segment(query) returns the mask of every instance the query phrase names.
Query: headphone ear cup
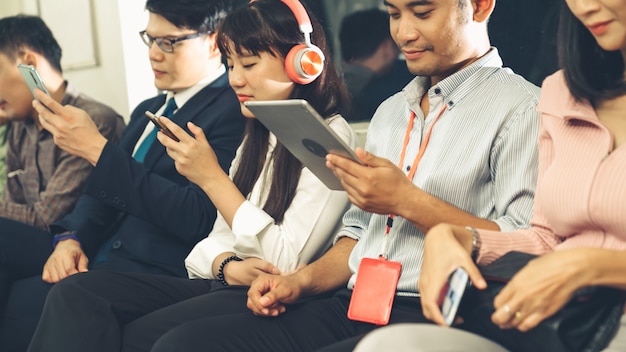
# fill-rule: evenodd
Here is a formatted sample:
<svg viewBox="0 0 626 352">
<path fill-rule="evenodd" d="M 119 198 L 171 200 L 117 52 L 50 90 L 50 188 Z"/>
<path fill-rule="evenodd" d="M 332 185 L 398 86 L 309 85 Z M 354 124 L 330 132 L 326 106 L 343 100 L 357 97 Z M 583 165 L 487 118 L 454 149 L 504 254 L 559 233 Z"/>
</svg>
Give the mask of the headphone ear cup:
<svg viewBox="0 0 626 352">
<path fill-rule="evenodd" d="M 312 82 L 322 73 L 324 62 L 324 55 L 318 47 L 314 46 L 307 46 L 303 44 L 300 44 L 293 47 L 286 56 L 285 63 L 285 67 L 288 77 L 294 82 L 300 84 L 308 84 Z"/>
</svg>

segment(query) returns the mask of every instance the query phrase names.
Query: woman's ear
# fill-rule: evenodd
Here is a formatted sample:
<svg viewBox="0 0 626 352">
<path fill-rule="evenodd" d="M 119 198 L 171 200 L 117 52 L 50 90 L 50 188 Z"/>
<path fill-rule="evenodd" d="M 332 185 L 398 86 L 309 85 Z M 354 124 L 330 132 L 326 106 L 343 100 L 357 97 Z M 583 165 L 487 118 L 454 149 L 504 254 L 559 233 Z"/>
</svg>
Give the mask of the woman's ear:
<svg viewBox="0 0 626 352">
<path fill-rule="evenodd" d="M 493 11 L 495 7 L 495 0 L 471 0 L 473 9 L 473 20 L 480 23 L 488 20 Z"/>
</svg>

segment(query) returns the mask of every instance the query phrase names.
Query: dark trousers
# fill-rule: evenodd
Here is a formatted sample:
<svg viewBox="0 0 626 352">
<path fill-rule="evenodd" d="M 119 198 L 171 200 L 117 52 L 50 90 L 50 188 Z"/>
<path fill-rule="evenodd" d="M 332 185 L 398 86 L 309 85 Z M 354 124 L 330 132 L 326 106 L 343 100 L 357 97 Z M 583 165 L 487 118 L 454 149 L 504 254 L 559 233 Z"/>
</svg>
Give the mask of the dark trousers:
<svg viewBox="0 0 626 352">
<path fill-rule="evenodd" d="M 52 237 L 50 233 L 25 224 L 6 219 L 0 217 L 0 318 L 0 352 L 22 352 L 26 350 L 36 328 L 49 290 L 53 285 L 42 281 L 41 277 L 44 265 L 52 251 Z M 89 264 L 90 270 L 97 270 L 151 272 L 163 273 L 160 268 L 132 261 L 110 253 L 108 260 L 95 265 Z"/>
<path fill-rule="evenodd" d="M 73 275 L 56 284 L 49 292 L 39 324 L 27 351 L 91 351 L 149 351 L 154 342 L 168 330 L 184 322 L 207 316 L 228 313 L 236 306 L 245 306 L 246 287 L 225 287 L 219 282 L 211 280 L 192 280 L 158 275 L 135 273 L 122 273 L 111 271 L 99 270 Z M 204 304 L 213 301 L 221 303 L 217 305 Z"/>
<path fill-rule="evenodd" d="M 361 336 L 374 329 L 374 325 L 347 320 L 346 314 L 350 296 L 350 290 L 340 290 L 334 295 L 320 299 L 311 299 L 289 307 L 286 313 L 274 318 L 256 317 L 246 307 L 247 287 L 225 287 L 214 280 L 192 280 L 150 275 L 92 271 L 71 276 L 53 287 L 47 299 L 40 323 L 28 351 L 31 351 L 161 351 L 314 351 L 326 346 L 329 351 L 351 350 Z M 390 322 L 425 322 L 418 298 L 396 297 Z"/>
<path fill-rule="evenodd" d="M 153 352 L 178 351 L 268 351 L 276 352 L 283 351 L 351 351 L 363 335 L 375 329 L 376 325 L 348 320 L 347 315 L 351 291 L 342 288 L 329 298 L 313 300 L 288 307 L 286 312 L 276 317 L 259 317 L 252 315 L 249 311 L 231 315 L 209 317 L 186 323 L 171 330 L 158 340 L 152 350 Z M 421 312 L 419 298 L 396 296 L 389 324 L 405 322 L 427 322 Z"/>
<path fill-rule="evenodd" d="M 0 349 L 5 352 L 24 351 L 36 326 L 47 293 L 50 285 L 41 280 L 42 269 L 52 250 L 51 243 L 53 238 L 50 233 L 25 224 L 0 217 L 0 315 L 1 319 L 0 324 Z"/>
</svg>

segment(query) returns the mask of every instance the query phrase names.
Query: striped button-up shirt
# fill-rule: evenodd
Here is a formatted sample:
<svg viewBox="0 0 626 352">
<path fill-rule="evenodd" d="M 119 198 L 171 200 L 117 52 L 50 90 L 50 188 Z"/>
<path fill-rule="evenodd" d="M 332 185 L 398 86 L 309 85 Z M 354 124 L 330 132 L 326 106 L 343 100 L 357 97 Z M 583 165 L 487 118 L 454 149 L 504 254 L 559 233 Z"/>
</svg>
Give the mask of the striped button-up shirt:
<svg viewBox="0 0 626 352">
<path fill-rule="evenodd" d="M 412 182 L 428 193 L 476 216 L 494 221 L 505 231 L 527 227 L 532 211 L 537 165 L 538 114 L 536 110 L 539 93 L 538 88 L 506 68 L 502 68 L 502 62 L 496 49 L 492 48 L 489 53 L 468 66 L 429 88 L 429 77 L 417 77 L 398 93 L 381 104 L 370 124 L 365 149 L 376 155 L 398 163 L 403 145 L 404 136 L 412 111 L 416 116 L 402 170 L 409 169 L 428 129 L 445 103 L 446 109 L 435 124 L 427 147 Z M 387 256 L 389 260 L 401 262 L 403 267 L 397 289 L 398 295 L 416 295 L 423 254 L 424 234 L 409 221 L 396 216 L 389 238 Z M 353 274 L 347 286 L 352 289 L 361 259 L 365 257 L 376 258 L 381 252 L 387 215 L 373 214 L 352 206 L 344 216 L 344 227 L 336 237 L 346 236 L 359 240 L 348 261 Z M 419 106 L 423 94 L 429 94 L 430 110 L 426 117 Z"/>
</svg>

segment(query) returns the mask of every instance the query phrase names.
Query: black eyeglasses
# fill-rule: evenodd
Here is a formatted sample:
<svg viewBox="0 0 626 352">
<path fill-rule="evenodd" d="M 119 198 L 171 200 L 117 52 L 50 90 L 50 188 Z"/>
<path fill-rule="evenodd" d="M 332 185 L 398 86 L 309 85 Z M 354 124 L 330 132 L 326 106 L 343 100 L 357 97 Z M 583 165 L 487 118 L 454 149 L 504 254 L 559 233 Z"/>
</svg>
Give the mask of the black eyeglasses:
<svg viewBox="0 0 626 352">
<path fill-rule="evenodd" d="M 198 37 L 205 33 L 195 33 L 187 35 L 172 39 L 164 37 L 152 37 L 145 31 L 138 32 L 143 42 L 150 48 L 154 42 L 164 52 L 168 53 L 172 53 L 174 50 L 174 45 L 175 43 Z"/>
</svg>

